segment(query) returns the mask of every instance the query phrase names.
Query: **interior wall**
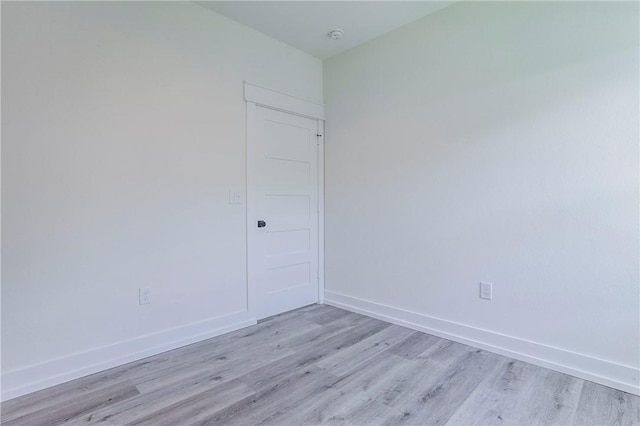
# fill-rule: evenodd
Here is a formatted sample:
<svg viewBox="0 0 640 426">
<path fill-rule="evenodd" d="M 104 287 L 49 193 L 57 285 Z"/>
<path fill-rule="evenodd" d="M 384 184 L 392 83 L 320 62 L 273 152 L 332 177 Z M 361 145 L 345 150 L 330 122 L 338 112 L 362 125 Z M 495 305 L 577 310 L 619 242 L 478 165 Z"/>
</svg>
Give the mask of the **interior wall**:
<svg viewBox="0 0 640 426">
<path fill-rule="evenodd" d="M 640 357 L 639 248 L 639 19 L 637 2 L 461 2 L 325 62 L 324 80 L 326 109 L 326 300 L 518 356 L 637 392 Z M 493 300 L 479 299 L 479 281 L 493 283 Z"/>
<path fill-rule="evenodd" d="M 103 367 L 153 346 L 165 347 L 169 340 L 197 340 L 213 332 L 247 324 L 246 303 L 246 205 L 229 205 L 229 191 L 245 190 L 245 104 L 243 100 L 243 79 L 320 102 L 322 98 L 322 61 L 190 2 L 2 2 L 2 350 L 3 396 L 11 396 Z M 138 302 L 138 288 L 152 287 L 152 304 L 140 306 Z"/>
</svg>

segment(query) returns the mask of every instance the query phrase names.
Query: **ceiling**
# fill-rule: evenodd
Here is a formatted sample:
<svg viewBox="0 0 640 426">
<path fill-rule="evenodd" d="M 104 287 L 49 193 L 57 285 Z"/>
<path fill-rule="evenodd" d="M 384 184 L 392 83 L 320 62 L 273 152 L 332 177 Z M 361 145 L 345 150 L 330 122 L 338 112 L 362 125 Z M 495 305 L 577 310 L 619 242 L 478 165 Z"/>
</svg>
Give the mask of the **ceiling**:
<svg viewBox="0 0 640 426">
<path fill-rule="evenodd" d="M 452 4 L 455 1 L 197 1 L 201 5 L 321 59 L 326 59 L 363 43 Z M 340 40 L 333 40 L 328 35 L 329 31 L 339 28 L 345 32 Z"/>
</svg>

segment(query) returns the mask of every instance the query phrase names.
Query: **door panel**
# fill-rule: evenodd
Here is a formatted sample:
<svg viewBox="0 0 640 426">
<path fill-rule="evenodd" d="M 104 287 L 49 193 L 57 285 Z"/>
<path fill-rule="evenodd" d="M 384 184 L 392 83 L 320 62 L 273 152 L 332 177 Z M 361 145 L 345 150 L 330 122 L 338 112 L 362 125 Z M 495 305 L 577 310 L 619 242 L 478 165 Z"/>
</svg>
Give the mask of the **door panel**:
<svg viewBox="0 0 640 426">
<path fill-rule="evenodd" d="M 266 285 L 265 289 L 269 292 L 281 292 L 296 287 L 307 286 L 311 278 L 310 263 L 307 262 L 293 265 L 286 264 L 280 267 L 272 267 L 267 269 L 267 276 L 265 281 Z"/>
<path fill-rule="evenodd" d="M 255 121 L 248 154 L 251 179 L 249 183 L 253 207 L 253 223 L 249 222 L 249 242 L 256 247 L 250 247 L 249 254 L 250 280 L 254 280 L 256 316 L 261 318 L 313 303 L 318 302 L 318 154 L 317 143 L 318 121 L 290 114 L 256 106 L 254 117 Z M 265 227 L 257 227 L 258 220 L 264 221 Z"/>
<path fill-rule="evenodd" d="M 277 159 L 299 160 L 305 163 L 309 158 L 311 147 L 305 144 L 301 144 L 300 140 L 307 137 L 307 129 L 298 127 L 294 125 L 289 125 L 285 123 L 272 121 L 265 122 L 265 129 L 266 137 L 270 142 L 265 148 L 265 156 Z"/>
<path fill-rule="evenodd" d="M 306 162 L 288 160 L 271 158 L 264 158 L 263 165 L 267 181 L 263 182 L 265 184 L 269 184 L 275 186 L 293 186 L 302 184 L 307 185 L 310 183 L 310 164 Z"/>
</svg>

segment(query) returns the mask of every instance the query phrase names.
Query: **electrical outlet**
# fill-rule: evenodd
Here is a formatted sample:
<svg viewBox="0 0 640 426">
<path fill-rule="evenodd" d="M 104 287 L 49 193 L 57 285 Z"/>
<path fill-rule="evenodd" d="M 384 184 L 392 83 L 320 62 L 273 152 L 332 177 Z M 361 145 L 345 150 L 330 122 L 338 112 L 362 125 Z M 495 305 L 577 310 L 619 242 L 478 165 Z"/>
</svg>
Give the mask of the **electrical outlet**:
<svg viewBox="0 0 640 426">
<path fill-rule="evenodd" d="M 140 305 L 149 304 L 151 303 L 151 288 L 149 287 L 141 287 L 143 288 L 139 288 L 139 303 Z"/>
<path fill-rule="evenodd" d="M 480 282 L 480 292 L 479 297 L 483 299 L 491 300 L 492 298 L 492 284 L 487 282 Z"/>
</svg>

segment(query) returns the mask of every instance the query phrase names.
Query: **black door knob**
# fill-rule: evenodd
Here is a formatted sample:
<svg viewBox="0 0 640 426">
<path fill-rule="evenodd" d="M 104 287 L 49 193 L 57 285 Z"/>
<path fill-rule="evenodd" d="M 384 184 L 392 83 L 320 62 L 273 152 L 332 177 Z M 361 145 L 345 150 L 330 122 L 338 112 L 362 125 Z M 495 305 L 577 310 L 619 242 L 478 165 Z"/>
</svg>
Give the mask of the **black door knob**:
<svg viewBox="0 0 640 426">
<path fill-rule="evenodd" d="M 257 224 L 258 228 L 261 228 L 266 226 L 266 222 L 262 220 L 258 220 Z"/>
</svg>

